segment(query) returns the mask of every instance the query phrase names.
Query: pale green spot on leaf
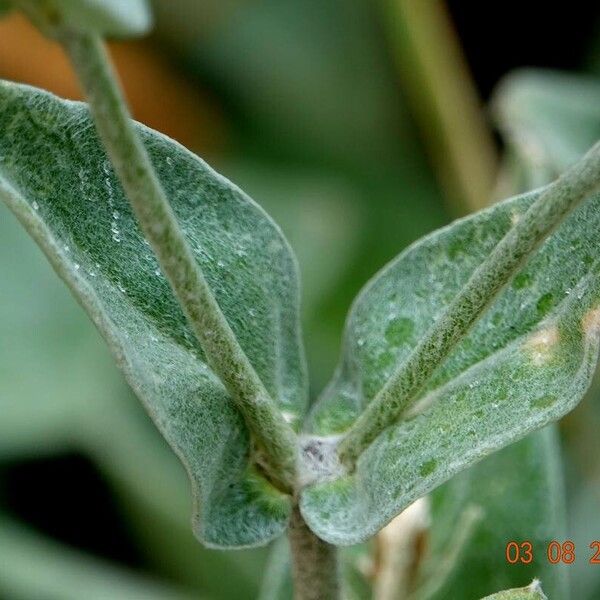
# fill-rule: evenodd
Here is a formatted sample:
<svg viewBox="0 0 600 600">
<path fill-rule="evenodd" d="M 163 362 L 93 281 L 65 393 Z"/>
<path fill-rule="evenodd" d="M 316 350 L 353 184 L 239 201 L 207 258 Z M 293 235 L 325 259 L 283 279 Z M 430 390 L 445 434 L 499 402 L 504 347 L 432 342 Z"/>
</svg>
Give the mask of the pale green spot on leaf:
<svg viewBox="0 0 600 600">
<path fill-rule="evenodd" d="M 558 398 L 554 396 L 550 395 L 545 395 L 531 401 L 532 407 L 537 408 L 545 409 L 550 407 L 557 402 Z"/>
<path fill-rule="evenodd" d="M 419 469 L 419 473 L 422 477 L 426 477 L 432 474 L 436 469 L 438 464 L 436 459 L 430 459 L 420 465 Z"/>
<path fill-rule="evenodd" d="M 405 318 L 393 318 L 390 322 L 386 329 L 385 334 L 386 339 L 389 344 L 393 346 L 399 346 L 403 344 L 410 343 L 415 328 L 414 323 L 411 319 Z"/>
<path fill-rule="evenodd" d="M 512 284 L 515 289 L 522 289 L 526 288 L 531 285 L 532 281 L 532 277 L 529 273 L 521 272 L 514 277 Z"/>
<path fill-rule="evenodd" d="M 544 317 L 548 313 L 552 307 L 554 302 L 553 294 L 549 292 L 541 296 L 538 300 L 536 305 L 538 313 L 540 317 Z"/>
</svg>

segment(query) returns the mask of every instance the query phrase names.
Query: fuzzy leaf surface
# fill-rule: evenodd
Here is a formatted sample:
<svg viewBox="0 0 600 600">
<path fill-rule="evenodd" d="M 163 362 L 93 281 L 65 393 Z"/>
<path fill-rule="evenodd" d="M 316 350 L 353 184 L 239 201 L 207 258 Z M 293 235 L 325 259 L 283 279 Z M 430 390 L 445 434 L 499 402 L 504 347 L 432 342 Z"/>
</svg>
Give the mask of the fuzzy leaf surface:
<svg viewBox="0 0 600 600">
<path fill-rule="evenodd" d="M 354 472 L 314 481 L 304 489 L 300 509 L 311 528 L 322 538 L 336 544 L 351 544 L 367 539 L 412 502 L 487 455 L 564 415 L 578 403 L 588 386 L 597 361 L 600 326 L 600 271 L 598 266 L 600 235 L 600 195 L 588 197 L 546 240 L 490 304 L 489 308 L 439 367 L 416 402 L 401 421 L 387 428 L 359 458 Z M 341 362 L 333 380 L 310 415 L 309 424 L 315 435 L 341 435 L 376 395 L 398 365 L 403 363 L 419 340 L 442 313 L 481 262 L 541 192 L 538 190 L 503 202 L 435 232 L 410 247 L 372 279 L 356 300 L 347 322 Z"/>
<path fill-rule="evenodd" d="M 286 525 L 290 501 L 271 486 L 252 465 L 248 431 L 221 382 L 211 371 L 150 249 L 143 238 L 98 139 L 86 105 L 61 100 L 45 92 L 9 83 L 0 83 L 0 195 L 45 252 L 58 274 L 64 279 L 106 339 L 126 377 L 189 472 L 195 499 L 194 531 L 208 546 L 231 547 L 261 544 L 278 535 Z M 252 200 L 188 151 L 166 137 L 139 125 L 138 129 L 183 230 L 232 329 L 264 385 L 292 423 L 299 421 L 306 402 L 306 377 L 299 333 L 297 268 L 293 254 L 278 228 Z"/>
</svg>

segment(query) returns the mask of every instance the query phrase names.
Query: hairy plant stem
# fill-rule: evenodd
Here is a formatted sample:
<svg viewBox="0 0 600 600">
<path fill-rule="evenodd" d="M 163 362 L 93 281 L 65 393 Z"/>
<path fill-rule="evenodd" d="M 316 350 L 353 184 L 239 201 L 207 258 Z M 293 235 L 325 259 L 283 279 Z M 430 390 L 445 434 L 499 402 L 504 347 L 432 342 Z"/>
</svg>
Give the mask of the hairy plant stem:
<svg viewBox="0 0 600 600">
<path fill-rule="evenodd" d="M 400 419 L 404 413 L 417 398 L 420 391 L 453 348 L 468 331 L 499 291 L 525 260 L 563 219 L 572 210 L 585 198 L 600 186 L 600 143 L 597 143 L 582 159 L 544 191 L 498 244 L 487 258 L 475 271 L 467 283 L 456 296 L 448 308 L 432 326 L 405 362 L 395 372 L 350 429 L 340 444 L 340 458 L 351 467 L 360 455 L 384 429 Z"/>
<path fill-rule="evenodd" d="M 319 538 L 309 529 L 304 520 L 297 505 L 295 505 L 292 511 L 288 533 L 291 552 L 295 600 L 338 600 L 341 596 L 341 589 L 337 547 L 327 543 Z"/>
<path fill-rule="evenodd" d="M 71 31 L 61 32 L 58 38 L 68 53 L 88 100 L 97 129 L 119 179 L 132 206 L 144 234 L 149 241 L 167 278 L 195 333 L 210 365 L 231 394 L 254 437 L 267 456 L 267 474 L 273 482 L 285 491 L 291 491 L 294 481 L 297 443 L 295 434 L 286 422 L 241 347 L 220 308 L 178 224 L 144 146 L 136 131 L 102 40 L 96 35 Z"/>
</svg>

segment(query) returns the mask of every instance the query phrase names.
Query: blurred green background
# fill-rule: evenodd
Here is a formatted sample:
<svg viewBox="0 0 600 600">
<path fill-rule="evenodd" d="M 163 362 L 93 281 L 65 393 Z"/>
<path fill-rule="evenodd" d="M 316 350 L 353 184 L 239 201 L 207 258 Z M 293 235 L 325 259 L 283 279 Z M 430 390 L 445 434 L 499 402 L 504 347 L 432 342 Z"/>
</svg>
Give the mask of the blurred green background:
<svg viewBox="0 0 600 600">
<path fill-rule="evenodd" d="M 249 193 L 280 224 L 299 257 L 303 288 L 303 318 L 313 397 L 323 388 L 335 367 L 345 315 L 356 293 L 377 270 L 418 237 L 494 200 L 550 180 L 600 134 L 600 7 L 585 2 L 527 7 L 513 0 L 496 5 L 438 0 L 155 0 L 156 30 L 149 39 L 111 45 L 136 118 L 184 143 Z M 189 488 L 182 468 L 125 384 L 93 326 L 8 211 L 0 208 L 0 598 L 80 598 L 82 588 L 88 598 L 256 598 L 268 550 L 221 552 L 203 549 L 191 536 Z M 600 536 L 600 435 L 600 387 L 595 386 L 577 410 L 561 422 L 568 509 L 568 536 L 583 546 Z M 0 77 L 38 85 L 67 97 L 78 97 L 77 86 L 59 49 L 41 38 L 22 18 L 13 15 L 0 22 Z M 564 78 L 534 84 L 512 105 L 498 101 L 497 86 L 509 72 L 522 67 L 561 69 Z M 541 115 L 538 126 L 557 135 L 548 145 L 561 151 L 526 171 L 522 165 L 536 152 L 519 156 L 509 142 Z M 570 567 L 573 599 L 600 598 L 600 569 L 580 560 Z M 574 112 L 558 132 L 552 110 Z"/>
</svg>

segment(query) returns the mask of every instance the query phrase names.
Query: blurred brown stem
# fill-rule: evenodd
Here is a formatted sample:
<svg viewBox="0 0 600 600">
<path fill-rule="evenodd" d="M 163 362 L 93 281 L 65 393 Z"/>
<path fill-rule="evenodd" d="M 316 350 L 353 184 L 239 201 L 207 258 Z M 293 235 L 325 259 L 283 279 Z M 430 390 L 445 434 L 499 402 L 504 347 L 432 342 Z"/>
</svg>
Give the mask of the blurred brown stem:
<svg viewBox="0 0 600 600">
<path fill-rule="evenodd" d="M 483 208 L 489 200 L 496 176 L 496 153 L 492 136 L 483 114 L 478 96 L 449 15 L 443 0 L 383 0 L 386 11 L 386 24 L 402 82 L 406 89 L 446 194 L 457 212 L 466 213 Z"/>
</svg>

